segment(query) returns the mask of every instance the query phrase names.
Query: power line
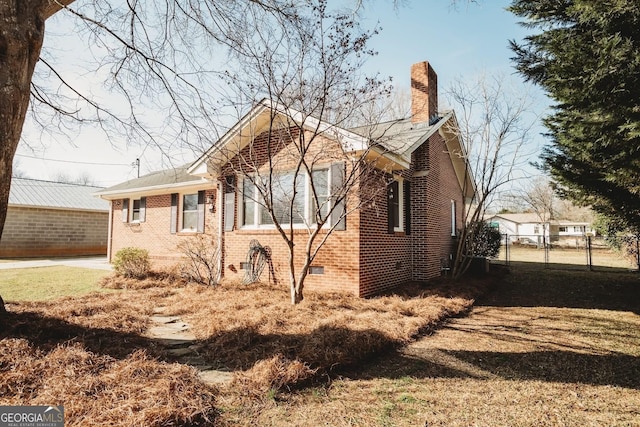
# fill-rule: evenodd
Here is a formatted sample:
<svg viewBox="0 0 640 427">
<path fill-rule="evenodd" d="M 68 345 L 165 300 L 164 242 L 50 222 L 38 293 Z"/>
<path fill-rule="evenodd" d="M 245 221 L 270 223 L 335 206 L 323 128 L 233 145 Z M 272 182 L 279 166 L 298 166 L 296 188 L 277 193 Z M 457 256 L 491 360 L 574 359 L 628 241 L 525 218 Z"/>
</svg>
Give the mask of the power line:
<svg viewBox="0 0 640 427">
<path fill-rule="evenodd" d="M 32 156 L 20 154 L 16 154 L 16 156 L 33 159 L 40 160 L 65 163 L 80 164 L 90 165 L 111 166 L 132 166 L 131 163 L 124 164 L 116 163 L 104 163 L 88 162 L 76 161 L 56 159 L 51 159 Z"/>
</svg>

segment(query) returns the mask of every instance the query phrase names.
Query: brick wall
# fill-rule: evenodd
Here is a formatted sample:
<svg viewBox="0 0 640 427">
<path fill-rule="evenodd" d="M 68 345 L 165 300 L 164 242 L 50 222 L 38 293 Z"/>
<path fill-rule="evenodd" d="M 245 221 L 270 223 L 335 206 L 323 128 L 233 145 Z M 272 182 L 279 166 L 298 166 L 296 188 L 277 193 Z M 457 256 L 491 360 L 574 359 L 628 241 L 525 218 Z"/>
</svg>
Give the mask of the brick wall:
<svg viewBox="0 0 640 427">
<path fill-rule="evenodd" d="M 348 212 L 363 202 L 361 208 L 347 215 L 346 230 L 333 232 L 311 265 L 324 268 L 324 274 L 307 276 L 305 284 L 307 290 L 334 291 L 346 292 L 363 297 L 374 295 L 410 280 L 426 280 L 440 275 L 441 260 L 454 252 L 451 230 L 451 200 L 456 202 L 457 229 L 462 226 L 463 202 L 462 193 L 443 139 L 439 134 L 435 134 L 412 155 L 412 169 L 400 173 L 404 179 L 411 182 L 411 235 L 404 232 L 388 233 L 387 198 L 384 179 L 376 186 L 367 189 L 353 188 L 354 195 L 347 203 Z M 176 247 L 193 233 L 170 233 L 170 194 L 146 197 L 146 222 L 136 224 L 121 222 L 121 202 L 113 208 L 113 238 L 112 255 L 123 247 L 134 246 L 148 249 L 155 266 L 172 266 L 182 257 Z M 260 280 L 276 282 L 289 289 L 289 251 L 283 238 L 275 229 L 242 229 L 237 222 L 240 205 L 240 193 L 236 191 L 233 230 L 224 232 L 223 273 L 225 280 L 241 281 L 244 275 L 241 263 L 246 262 L 251 240 L 257 240 L 262 246 L 270 248 L 272 265 L 265 268 Z M 294 231 L 295 263 L 298 273 L 303 261 L 304 247 L 308 239 L 308 229 Z M 213 212 L 205 211 L 206 234 L 215 244 L 218 234 L 218 214 L 225 216 L 223 212 Z M 264 165 L 264 144 L 266 135 L 259 135 L 245 151 Z M 309 156 L 325 156 L 326 163 L 337 159 L 327 144 L 319 144 L 320 149 L 308 152 Z M 274 158 L 274 164 L 286 171 L 293 154 L 282 150 Z M 237 173 L 237 166 L 224 169 L 223 176 Z M 216 199 L 215 189 L 206 193 Z M 241 180 L 238 176 L 237 187 L 241 187 Z M 220 205 L 215 201 L 216 210 Z"/>
<path fill-rule="evenodd" d="M 123 222 L 122 217 L 122 208 L 123 204 L 121 200 L 112 201 L 113 210 L 112 225 L 111 260 L 118 251 L 125 247 L 136 247 L 148 250 L 154 268 L 167 268 L 176 265 L 183 256 L 177 245 L 197 234 L 192 232 L 178 232 L 174 234 L 170 234 L 171 204 L 171 193 L 162 195 L 150 196 L 146 197 L 146 213 L 144 222 Z M 210 212 L 208 206 L 205 204 L 205 234 L 212 237 L 212 243 L 216 243 L 217 229 L 217 217 L 215 212 Z M 217 206 L 216 199 L 216 190 L 210 188 L 205 194 L 213 199 L 214 211 Z M 181 220 L 180 215 L 183 201 L 179 200 L 177 222 Z M 195 193 L 195 189 L 186 193 Z M 130 201 L 129 208 L 133 205 Z M 210 184 L 213 188 L 215 183 Z"/>
<path fill-rule="evenodd" d="M 28 257 L 51 256 L 89 255 L 103 255 L 107 253 L 108 226 L 108 212 L 94 212 L 9 206 L 2 237 L 0 241 L 0 257 Z"/>
<path fill-rule="evenodd" d="M 367 297 L 393 288 L 411 279 L 412 258 L 411 253 L 411 236 L 403 232 L 396 232 L 391 235 L 388 231 L 388 214 L 386 184 L 392 177 L 387 176 L 380 180 L 372 177 L 370 187 L 362 197 L 369 200 L 360 211 L 361 226 L 360 247 L 360 296 Z M 406 171 L 402 175 L 404 179 L 409 180 L 410 172 Z"/>
<path fill-rule="evenodd" d="M 456 229 L 462 228 L 464 203 L 461 189 L 454 170 L 443 138 L 438 132 L 413 153 L 412 161 L 416 168 L 413 175 L 412 190 L 413 209 L 412 214 L 412 223 L 413 280 L 427 280 L 441 275 L 441 262 L 448 259 L 450 255 L 455 253 L 454 240 L 451 234 L 451 200 L 455 201 L 456 207 Z"/>
<path fill-rule="evenodd" d="M 305 289 L 315 291 L 333 291 L 359 294 L 358 283 L 359 266 L 358 257 L 359 216 L 357 212 L 347 216 L 346 230 L 334 230 L 318 253 L 311 265 L 324 268 L 323 274 L 309 274 L 305 280 Z M 236 203 L 234 217 L 236 221 L 233 231 L 225 231 L 224 236 L 224 276 L 226 280 L 241 281 L 245 273 L 241 268 L 241 263 L 246 261 L 251 241 L 255 239 L 264 247 L 269 247 L 271 255 L 271 266 L 265 267 L 260 280 L 277 282 L 287 289 L 290 285 L 289 264 L 290 251 L 283 238 L 276 229 L 243 229 L 237 223 L 240 206 L 240 192 L 238 191 L 235 198 Z M 296 140 L 298 136 L 298 131 L 294 128 L 274 131 L 270 134 L 266 132 L 256 136 L 252 144 L 244 149 L 236 159 L 232 159 L 229 165 L 224 169 L 223 175 L 237 174 L 238 187 L 241 187 L 242 175 L 237 173 L 246 164 L 258 165 L 264 177 L 269 171 L 267 144 L 271 135 L 271 150 L 276 153 L 272 157 L 271 166 L 274 170 L 289 171 L 296 163 L 299 155 L 297 150 L 288 145 L 287 141 Z M 316 165 L 328 166 L 337 161 L 345 161 L 344 155 L 336 142 L 317 136 L 309 146 L 307 152 L 308 159 Z M 309 229 L 297 229 L 293 235 L 296 275 L 304 264 L 305 248 L 309 240 Z M 322 230 L 316 240 L 316 244 L 327 235 Z M 357 203 L 357 199 L 353 199 L 346 204 Z M 355 186 L 352 192 L 357 193 Z M 242 157 L 246 161 L 238 161 Z"/>
</svg>

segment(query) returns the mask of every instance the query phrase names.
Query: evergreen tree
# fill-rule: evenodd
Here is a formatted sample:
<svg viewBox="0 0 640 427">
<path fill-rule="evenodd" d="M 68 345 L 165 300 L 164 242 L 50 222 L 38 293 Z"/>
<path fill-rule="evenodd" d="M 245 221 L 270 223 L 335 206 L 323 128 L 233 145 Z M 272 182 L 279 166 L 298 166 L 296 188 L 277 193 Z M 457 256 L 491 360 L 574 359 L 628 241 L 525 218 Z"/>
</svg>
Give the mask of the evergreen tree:
<svg viewBox="0 0 640 427">
<path fill-rule="evenodd" d="M 631 229 L 640 230 L 640 2 L 636 0 L 514 0 L 508 10 L 524 20 L 522 25 L 540 32 L 525 38 L 523 43 L 511 42 L 517 69 L 528 80 L 539 84 L 554 101 L 552 113 L 544 121 L 551 142 L 543 151 L 541 166 L 549 171 L 558 185 L 559 192 L 580 204 L 591 205 L 598 212 Z"/>
</svg>

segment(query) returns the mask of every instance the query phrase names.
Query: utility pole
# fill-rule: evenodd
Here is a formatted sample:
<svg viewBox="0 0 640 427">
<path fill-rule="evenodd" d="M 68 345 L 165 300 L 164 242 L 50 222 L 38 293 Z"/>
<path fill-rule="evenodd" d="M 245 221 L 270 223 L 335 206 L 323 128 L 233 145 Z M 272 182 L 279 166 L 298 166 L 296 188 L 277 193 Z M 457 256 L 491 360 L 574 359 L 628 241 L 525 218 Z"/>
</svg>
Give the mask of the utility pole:
<svg viewBox="0 0 640 427">
<path fill-rule="evenodd" d="M 138 158 L 135 159 L 137 160 L 130 165 L 137 167 L 137 176 L 139 179 L 140 175 L 140 159 Z"/>
</svg>

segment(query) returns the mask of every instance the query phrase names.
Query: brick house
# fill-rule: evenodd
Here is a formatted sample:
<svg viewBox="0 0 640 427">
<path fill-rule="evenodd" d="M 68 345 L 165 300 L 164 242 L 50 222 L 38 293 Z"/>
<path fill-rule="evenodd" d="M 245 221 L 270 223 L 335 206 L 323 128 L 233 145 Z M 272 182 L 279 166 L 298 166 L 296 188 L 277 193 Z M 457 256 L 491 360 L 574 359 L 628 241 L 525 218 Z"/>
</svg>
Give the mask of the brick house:
<svg viewBox="0 0 640 427">
<path fill-rule="evenodd" d="M 244 159 L 251 158 L 255 173 L 281 185 L 280 192 L 298 194 L 298 210 L 286 213 L 293 232 L 303 237 L 313 229 L 312 208 L 310 182 L 321 189 L 323 206 L 327 206 L 327 225 L 317 232 L 325 237 L 327 228 L 332 230 L 314 260 L 305 284 L 306 289 L 347 292 L 360 296 L 370 296 L 411 280 L 423 281 L 441 275 L 442 261 L 453 255 L 456 236 L 463 223 L 465 205 L 473 196 L 474 186 L 468 169 L 453 112 L 439 113 L 437 107 L 437 76 L 427 62 L 412 65 L 412 114 L 409 118 L 350 129 L 342 129 L 266 101 L 259 102 L 206 153 L 192 164 L 170 170 L 158 172 L 100 191 L 97 195 L 111 202 L 109 257 L 125 246 L 137 246 L 149 250 L 153 264 L 167 266 L 179 261 L 181 254 L 176 249 L 180 242 L 201 233 L 221 249 L 221 274 L 226 279 L 242 279 L 250 245 L 255 241 L 270 249 L 269 279 L 287 284 L 288 248 L 259 201 L 260 195 L 248 173 L 241 171 Z M 316 138 L 305 154 L 315 162 L 311 173 L 292 180 L 291 164 L 295 159 L 286 141 L 312 129 Z M 371 165 L 342 199 L 333 191 L 352 175 L 356 167 L 347 158 Z M 377 190 L 365 185 L 368 176 L 379 178 Z M 298 256 L 295 261 L 297 268 L 303 262 Z"/>
<path fill-rule="evenodd" d="M 107 254 L 109 203 L 95 198 L 92 194 L 102 188 L 98 187 L 21 178 L 12 178 L 7 214 L 3 232 L 0 241 L 0 257 L 31 257 L 54 256 L 102 255 Z"/>
</svg>

